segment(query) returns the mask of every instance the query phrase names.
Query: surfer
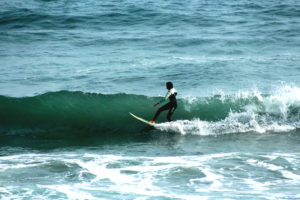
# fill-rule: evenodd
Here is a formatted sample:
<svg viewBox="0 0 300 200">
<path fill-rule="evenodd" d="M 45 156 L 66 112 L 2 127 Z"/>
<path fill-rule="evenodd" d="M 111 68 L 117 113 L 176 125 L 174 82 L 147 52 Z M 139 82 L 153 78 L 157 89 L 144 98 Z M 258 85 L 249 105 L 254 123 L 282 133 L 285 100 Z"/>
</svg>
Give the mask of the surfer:
<svg viewBox="0 0 300 200">
<path fill-rule="evenodd" d="M 171 117 L 175 110 L 176 110 L 177 106 L 177 102 L 176 98 L 177 92 L 173 87 L 173 86 L 172 82 L 167 82 L 166 85 L 166 89 L 167 87 L 168 91 L 164 99 L 163 99 L 159 102 L 155 104 L 154 103 L 154 108 L 155 107 L 164 101 L 168 99 L 169 99 L 169 103 L 166 104 L 158 109 L 153 119 L 150 121 L 149 122 L 154 124 L 157 118 L 162 111 L 169 110 L 167 115 L 167 119 L 170 123 L 171 119 Z"/>
</svg>

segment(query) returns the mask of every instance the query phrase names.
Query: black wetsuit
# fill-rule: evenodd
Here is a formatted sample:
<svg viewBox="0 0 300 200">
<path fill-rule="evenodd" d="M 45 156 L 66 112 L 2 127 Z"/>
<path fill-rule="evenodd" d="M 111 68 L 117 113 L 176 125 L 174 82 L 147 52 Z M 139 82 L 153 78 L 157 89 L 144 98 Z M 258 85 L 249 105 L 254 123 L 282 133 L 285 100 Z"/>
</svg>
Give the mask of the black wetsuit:
<svg viewBox="0 0 300 200">
<path fill-rule="evenodd" d="M 169 90 L 166 96 L 163 100 L 158 103 L 160 103 L 169 98 L 170 102 L 164 105 L 158 109 L 153 119 L 154 122 L 162 111 L 169 110 L 168 114 L 167 115 L 167 119 L 170 123 L 171 120 L 171 117 L 175 110 L 176 110 L 177 106 L 177 101 L 176 99 L 177 91 L 173 88 Z"/>
</svg>

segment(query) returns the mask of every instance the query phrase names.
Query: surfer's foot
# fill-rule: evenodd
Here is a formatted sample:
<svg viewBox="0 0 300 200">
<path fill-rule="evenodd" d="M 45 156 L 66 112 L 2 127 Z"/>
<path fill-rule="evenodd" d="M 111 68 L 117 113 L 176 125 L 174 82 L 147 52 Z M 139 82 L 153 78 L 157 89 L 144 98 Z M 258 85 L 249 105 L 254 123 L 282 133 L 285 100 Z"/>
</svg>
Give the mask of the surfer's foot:
<svg viewBox="0 0 300 200">
<path fill-rule="evenodd" d="M 154 120 L 150 120 L 149 123 L 155 124 L 155 121 Z"/>
</svg>

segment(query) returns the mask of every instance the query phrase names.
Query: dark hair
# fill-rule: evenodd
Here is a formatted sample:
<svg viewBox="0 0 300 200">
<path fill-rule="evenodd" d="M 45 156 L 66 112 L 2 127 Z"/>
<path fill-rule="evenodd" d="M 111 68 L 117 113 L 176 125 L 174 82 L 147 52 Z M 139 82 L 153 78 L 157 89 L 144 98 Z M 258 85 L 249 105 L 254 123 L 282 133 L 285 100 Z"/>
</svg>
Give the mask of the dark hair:
<svg viewBox="0 0 300 200">
<path fill-rule="evenodd" d="M 167 89 L 169 90 L 173 88 L 173 86 L 172 82 L 167 82 L 166 85 Z"/>
</svg>

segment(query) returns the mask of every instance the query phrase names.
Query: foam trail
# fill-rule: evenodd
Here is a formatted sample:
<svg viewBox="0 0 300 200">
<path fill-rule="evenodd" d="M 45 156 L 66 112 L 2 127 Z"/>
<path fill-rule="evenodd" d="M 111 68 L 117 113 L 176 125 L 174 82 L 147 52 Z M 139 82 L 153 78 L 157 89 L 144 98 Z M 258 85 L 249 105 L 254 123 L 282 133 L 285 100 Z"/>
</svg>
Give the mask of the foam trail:
<svg viewBox="0 0 300 200">
<path fill-rule="evenodd" d="M 189 134 L 196 135 L 203 135 L 201 136 L 210 135 L 219 135 L 237 133 L 255 132 L 259 133 L 272 132 L 287 132 L 295 130 L 296 126 L 291 125 L 287 124 L 279 124 L 275 122 L 268 124 L 259 124 L 255 118 L 249 118 L 249 121 L 244 123 L 239 121 L 230 115 L 229 117 L 224 120 L 216 122 L 201 121 L 200 119 L 195 119 L 190 121 L 188 120 L 180 120 L 169 123 L 164 123 L 155 125 L 156 128 L 162 131 L 166 131 L 177 132 L 183 135 Z"/>
</svg>

